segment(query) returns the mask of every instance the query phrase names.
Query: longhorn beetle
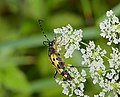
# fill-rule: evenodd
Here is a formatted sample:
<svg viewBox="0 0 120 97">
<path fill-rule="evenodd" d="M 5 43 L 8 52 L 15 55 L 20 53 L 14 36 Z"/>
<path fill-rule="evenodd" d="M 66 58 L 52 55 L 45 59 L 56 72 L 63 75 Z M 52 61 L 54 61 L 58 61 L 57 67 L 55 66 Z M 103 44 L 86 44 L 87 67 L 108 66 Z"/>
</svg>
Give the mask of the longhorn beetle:
<svg viewBox="0 0 120 97">
<path fill-rule="evenodd" d="M 48 55 L 51 62 L 55 69 L 54 75 L 54 79 L 56 77 L 57 73 L 58 73 L 63 76 L 62 80 L 65 81 L 70 80 L 70 82 L 73 78 L 74 79 L 68 72 L 68 70 L 67 72 L 65 65 L 66 67 L 65 62 L 64 63 L 60 55 L 57 51 L 57 45 L 56 40 L 57 38 L 56 37 L 51 41 L 48 39 L 44 32 L 41 24 L 42 20 L 38 20 L 38 22 L 40 26 L 42 32 L 44 36 L 47 40 L 48 41 L 43 41 L 43 44 L 46 45 L 45 43 L 47 43 L 48 49 Z"/>
</svg>

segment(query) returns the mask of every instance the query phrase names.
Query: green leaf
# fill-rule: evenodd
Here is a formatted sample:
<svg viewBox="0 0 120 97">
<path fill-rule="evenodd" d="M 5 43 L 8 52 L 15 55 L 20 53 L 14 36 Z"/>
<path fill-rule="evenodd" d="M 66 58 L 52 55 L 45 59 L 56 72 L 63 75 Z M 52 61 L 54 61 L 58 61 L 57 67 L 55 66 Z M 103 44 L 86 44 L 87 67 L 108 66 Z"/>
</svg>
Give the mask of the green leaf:
<svg viewBox="0 0 120 97">
<path fill-rule="evenodd" d="M 55 88 L 57 84 L 55 82 L 54 78 L 46 78 L 44 79 L 35 81 L 31 83 L 31 87 L 29 88 L 32 90 L 30 90 L 32 93 L 42 91 L 47 91 L 47 90 Z"/>
<path fill-rule="evenodd" d="M 83 31 L 83 38 L 86 39 L 94 39 L 100 37 L 99 33 L 100 35 L 100 33 L 97 29 L 97 27 L 86 27 L 88 28 L 84 28 Z"/>
<path fill-rule="evenodd" d="M 112 8 L 112 9 L 116 16 L 119 15 L 120 15 L 120 9 L 119 11 L 120 7 L 120 2 L 119 4 Z"/>
<path fill-rule="evenodd" d="M 0 89 L 1 87 L 2 82 L 2 78 L 3 76 L 2 77 L 1 67 L 0 69 Z"/>
<path fill-rule="evenodd" d="M 92 10 L 91 8 L 90 1 L 88 0 L 80 0 L 80 6 L 82 7 L 84 15 L 87 16 L 85 15 L 91 14 Z"/>
<path fill-rule="evenodd" d="M 3 81 L 5 87 L 6 85 L 6 87 L 14 92 L 29 93 L 29 84 L 27 80 L 26 79 L 25 74 L 24 76 L 23 72 L 22 72 L 16 67 L 14 67 L 10 66 L 12 67 L 7 67 L 3 69 L 3 76 L 4 74 Z"/>
<path fill-rule="evenodd" d="M 4 92 L 0 84 L 0 97 L 4 97 Z"/>
<path fill-rule="evenodd" d="M 33 19 L 33 17 L 39 19 L 37 18 L 42 18 L 46 13 L 46 9 L 47 5 L 46 7 L 44 0 L 26 0 L 26 2 L 24 3 L 26 3 L 24 7 L 24 13 L 27 15 L 32 17 Z M 26 7 L 26 5 L 27 5 L 27 6 Z"/>
<path fill-rule="evenodd" d="M 82 25 L 83 23 L 83 19 L 78 15 L 72 14 L 74 13 L 64 12 L 60 12 L 56 14 L 51 17 L 50 18 L 48 21 L 49 22 L 49 26 L 53 29 L 57 27 L 67 26 L 65 25 L 70 24 L 73 26 L 73 27 L 77 25 Z"/>
<path fill-rule="evenodd" d="M 15 48 L 13 49 L 20 48 L 27 48 L 39 46 L 43 45 L 43 41 L 45 41 L 46 40 L 43 35 L 36 35 L 38 36 L 33 36 L 19 39 L 14 41 L 7 42 L 3 44 L 0 45 L 0 49 L 11 48 Z M 87 39 L 94 38 L 98 37 L 100 32 L 98 30 L 97 31 L 95 27 L 87 27 L 89 28 L 84 28 L 83 31 L 83 36 L 85 37 L 82 37 L 86 39 L 87 37 Z M 54 37 L 53 33 L 50 33 L 46 35 L 48 36 L 51 41 Z M 61 27 L 63 26 L 58 26 Z"/>
<path fill-rule="evenodd" d="M 28 48 L 32 47 L 39 46 L 43 45 L 43 41 L 45 41 L 46 40 L 43 35 L 36 35 L 38 36 L 33 36 L 19 39 L 14 41 L 7 42 L 3 44 L 0 45 L 0 49 L 9 48 L 15 48 L 13 49 L 18 48 Z M 50 35 L 46 35 L 50 38 L 53 37 L 49 34 Z"/>
</svg>

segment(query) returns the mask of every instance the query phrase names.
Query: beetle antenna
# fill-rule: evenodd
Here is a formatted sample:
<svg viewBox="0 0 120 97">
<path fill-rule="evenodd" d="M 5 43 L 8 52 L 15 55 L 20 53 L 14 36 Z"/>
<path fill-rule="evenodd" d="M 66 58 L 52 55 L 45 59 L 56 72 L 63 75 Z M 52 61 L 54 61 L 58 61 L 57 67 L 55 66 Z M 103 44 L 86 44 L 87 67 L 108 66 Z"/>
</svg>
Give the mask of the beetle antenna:
<svg viewBox="0 0 120 97">
<path fill-rule="evenodd" d="M 47 40 L 48 41 L 50 41 L 46 35 L 45 35 L 41 22 L 42 22 L 44 21 L 39 19 L 38 22 L 41 30 L 44 36 Z"/>
</svg>

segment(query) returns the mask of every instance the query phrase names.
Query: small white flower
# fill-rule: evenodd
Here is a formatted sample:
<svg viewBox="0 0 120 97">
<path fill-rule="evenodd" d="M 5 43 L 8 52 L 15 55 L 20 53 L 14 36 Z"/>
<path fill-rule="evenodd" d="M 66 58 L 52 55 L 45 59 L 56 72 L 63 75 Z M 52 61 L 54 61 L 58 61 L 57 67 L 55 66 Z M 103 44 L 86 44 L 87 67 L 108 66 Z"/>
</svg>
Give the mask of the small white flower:
<svg viewBox="0 0 120 97">
<path fill-rule="evenodd" d="M 105 24 L 101 22 L 100 25 L 100 29 L 102 29 L 100 30 L 105 29 Z"/>
<path fill-rule="evenodd" d="M 116 75 L 114 79 L 117 81 L 119 79 L 119 75 L 120 74 Z"/>
<path fill-rule="evenodd" d="M 64 88 L 62 92 L 64 94 L 68 95 L 69 94 L 69 90 L 66 88 Z"/>
<path fill-rule="evenodd" d="M 85 53 L 85 49 L 81 49 L 81 53 L 84 54 Z"/>
<path fill-rule="evenodd" d="M 65 45 L 65 53 L 64 57 L 67 58 L 72 57 L 72 55 L 75 49 L 76 50 L 80 50 L 80 45 L 79 44 L 82 40 L 83 35 L 82 34 L 83 31 L 81 29 L 77 30 L 75 29 L 74 31 L 71 25 L 69 24 L 65 27 L 54 29 L 54 33 L 57 34 L 61 35 L 58 37 L 57 36 L 57 40 L 58 48 L 60 48 L 62 49 L 59 49 L 58 52 L 61 50 L 62 50 L 63 45 L 64 47 Z"/>
<path fill-rule="evenodd" d="M 120 96 L 120 89 L 118 89 L 117 92 Z"/>
<path fill-rule="evenodd" d="M 111 68 L 114 68 L 115 66 L 115 69 L 118 69 L 120 65 L 120 53 L 117 48 L 113 48 L 112 46 L 112 51 L 114 52 L 110 54 L 110 58 L 111 57 L 108 61 Z"/>
<path fill-rule="evenodd" d="M 106 77 L 109 79 L 112 79 L 113 75 L 112 73 L 107 73 Z"/>
<path fill-rule="evenodd" d="M 119 31 L 119 27 L 120 23 L 118 17 L 117 17 L 114 15 L 112 10 L 106 12 L 106 17 L 107 15 L 108 19 L 106 19 L 102 22 L 100 24 L 100 26 L 99 24 L 102 33 L 100 35 L 105 38 L 109 40 L 107 43 L 107 45 L 111 45 L 112 43 L 117 44 L 119 44 L 120 42 L 120 38 L 118 36 Z"/>
<path fill-rule="evenodd" d="M 105 95 L 105 93 L 104 92 L 100 92 L 99 96 L 102 97 L 106 96 Z"/>
<path fill-rule="evenodd" d="M 62 33 L 62 29 L 58 28 L 53 30 L 55 31 L 54 32 L 55 34 Z"/>
<path fill-rule="evenodd" d="M 118 97 L 118 95 L 113 96 L 116 97 Z"/>
<path fill-rule="evenodd" d="M 81 77 L 80 80 L 82 82 L 86 82 L 86 79 L 83 77 Z"/>
<path fill-rule="evenodd" d="M 62 81 L 61 81 L 57 79 L 55 80 L 57 84 L 58 83 L 59 85 L 64 82 Z"/>
<path fill-rule="evenodd" d="M 77 96 L 83 96 L 84 95 L 83 92 L 78 89 L 75 89 L 74 91 Z"/>
<path fill-rule="evenodd" d="M 104 80 L 103 79 L 99 81 L 101 82 L 99 83 L 100 87 L 104 88 L 105 87 L 104 84 Z"/>
<path fill-rule="evenodd" d="M 96 77 L 94 77 L 93 84 L 99 83 L 98 82 L 98 78 Z"/>
<path fill-rule="evenodd" d="M 84 95 L 84 97 L 90 97 L 88 95 Z"/>
<path fill-rule="evenodd" d="M 85 70 L 82 69 L 81 75 L 84 76 L 86 76 L 87 75 Z"/>
<path fill-rule="evenodd" d="M 112 19 L 113 23 L 113 24 L 118 23 L 119 23 L 119 21 L 118 16 L 117 18 L 114 14 Z"/>
<path fill-rule="evenodd" d="M 99 95 L 94 95 L 94 97 L 99 97 Z"/>
<path fill-rule="evenodd" d="M 107 42 L 107 45 L 111 45 L 112 42 L 110 41 L 111 42 Z"/>
<path fill-rule="evenodd" d="M 90 41 L 89 44 L 91 48 L 92 49 L 96 48 L 95 47 L 94 41 Z"/>
<path fill-rule="evenodd" d="M 81 83 L 78 85 L 83 92 L 84 90 L 84 85 L 85 84 Z"/>
<path fill-rule="evenodd" d="M 111 16 L 113 15 L 113 11 L 111 10 L 106 12 L 106 16 L 110 17 Z"/>
<path fill-rule="evenodd" d="M 107 53 L 106 50 L 104 50 L 101 52 L 101 56 L 103 56 Z"/>
</svg>

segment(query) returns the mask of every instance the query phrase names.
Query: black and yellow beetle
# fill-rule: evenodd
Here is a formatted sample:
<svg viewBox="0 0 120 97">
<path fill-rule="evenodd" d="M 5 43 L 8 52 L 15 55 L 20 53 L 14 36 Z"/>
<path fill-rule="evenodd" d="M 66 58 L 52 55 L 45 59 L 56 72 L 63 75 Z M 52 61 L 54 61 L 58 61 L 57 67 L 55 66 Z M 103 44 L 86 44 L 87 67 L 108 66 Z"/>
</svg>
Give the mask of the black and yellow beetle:
<svg viewBox="0 0 120 97">
<path fill-rule="evenodd" d="M 48 41 L 44 41 L 43 44 L 47 43 L 48 47 L 48 55 L 51 62 L 55 69 L 54 75 L 54 79 L 56 77 L 57 73 L 58 73 L 63 76 L 62 80 L 65 81 L 70 80 L 70 82 L 73 78 L 68 72 L 66 69 L 66 67 L 65 63 L 62 59 L 60 55 L 57 51 L 57 45 L 56 40 L 57 38 L 56 37 L 51 41 L 48 39 L 44 32 L 42 28 L 41 21 L 42 23 L 42 20 L 38 20 L 41 30 L 44 36 L 47 40 Z"/>
</svg>

